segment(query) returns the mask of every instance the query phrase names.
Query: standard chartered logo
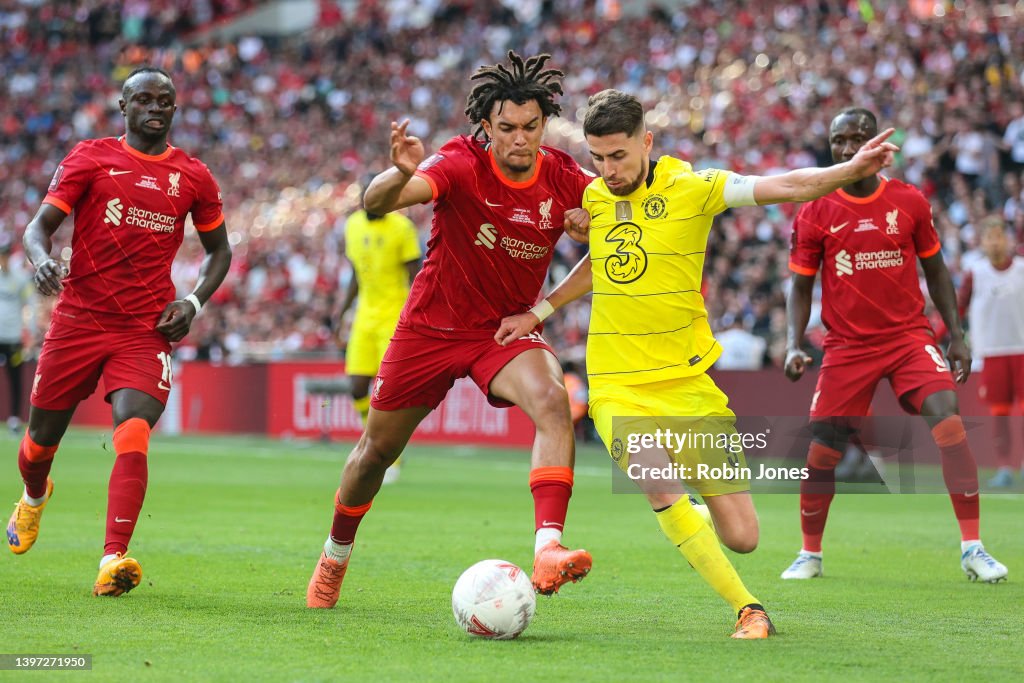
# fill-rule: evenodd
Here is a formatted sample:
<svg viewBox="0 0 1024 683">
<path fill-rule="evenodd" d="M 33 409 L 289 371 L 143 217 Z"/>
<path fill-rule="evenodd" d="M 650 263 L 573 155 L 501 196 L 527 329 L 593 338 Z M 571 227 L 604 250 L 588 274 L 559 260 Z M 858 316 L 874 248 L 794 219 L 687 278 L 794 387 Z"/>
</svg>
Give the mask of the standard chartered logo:
<svg viewBox="0 0 1024 683">
<path fill-rule="evenodd" d="M 851 276 L 854 271 L 888 269 L 903 266 L 905 260 L 902 252 L 898 249 L 892 250 L 883 250 L 864 252 L 856 252 L 851 255 L 847 250 L 842 250 L 836 254 L 836 268 L 838 276 Z"/>
<path fill-rule="evenodd" d="M 104 223 L 119 227 L 124 223 L 127 226 L 139 227 L 154 232 L 170 233 L 174 232 L 177 222 L 176 216 L 130 206 L 125 211 L 125 206 L 119 198 L 114 198 L 107 202 Z"/>
<path fill-rule="evenodd" d="M 106 216 L 103 222 L 109 224 L 111 223 L 115 226 L 120 226 L 123 215 L 123 205 L 118 197 L 107 202 L 106 207 Z"/>
<path fill-rule="evenodd" d="M 534 243 L 512 237 L 504 236 L 500 240 L 500 245 L 511 257 L 522 260 L 533 260 L 540 259 L 546 256 L 550 250 L 548 246 Z M 492 251 L 498 243 L 498 230 L 491 224 L 487 223 L 481 225 L 473 243 L 478 246 L 483 246 Z"/>
<path fill-rule="evenodd" d="M 836 268 L 838 276 L 849 275 L 853 274 L 852 261 L 850 254 L 844 249 L 836 254 Z"/>
<path fill-rule="evenodd" d="M 473 244 L 480 246 L 481 245 L 489 249 L 493 250 L 495 245 L 497 230 L 492 224 L 482 224 L 476 236 L 477 238 Z"/>
</svg>

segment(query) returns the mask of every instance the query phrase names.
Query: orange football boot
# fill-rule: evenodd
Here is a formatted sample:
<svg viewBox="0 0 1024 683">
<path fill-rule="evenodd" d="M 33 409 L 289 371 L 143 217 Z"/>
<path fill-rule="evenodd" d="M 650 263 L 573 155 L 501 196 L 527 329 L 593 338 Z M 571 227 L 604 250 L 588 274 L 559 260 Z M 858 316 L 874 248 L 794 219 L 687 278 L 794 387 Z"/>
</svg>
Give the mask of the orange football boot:
<svg viewBox="0 0 1024 683">
<path fill-rule="evenodd" d="M 40 521 L 43 510 L 52 496 L 54 488 L 53 481 L 47 477 L 47 489 L 44 501 L 38 506 L 29 505 L 22 497 L 16 504 L 14 512 L 10 518 L 6 531 L 9 548 L 14 554 L 22 554 L 28 551 L 33 545 L 38 537 Z"/>
<path fill-rule="evenodd" d="M 739 615 L 732 638 L 741 639 L 764 639 L 776 634 L 775 628 L 765 611 L 748 606 L 741 609 Z"/>
<path fill-rule="evenodd" d="M 333 608 L 339 600 L 341 585 L 348 567 L 348 561 L 341 563 L 327 557 L 323 551 L 307 587 L 306 603 L 308 608 Z"/>
<path fill-rule="evenodd" d="M 580 581 L 590 572 L 592 565 L 592 556 L 585 550 L 570 550 L 555 540 L 551 540 L 536 554 L 533 568 L 532 583 L 537 593 L 544 595 L 551 595 L 558 592 L 559 588 L 566 583 Z"/>
<path fill-rule="evenodd" d="M 128 592 L 138 586 L 142 578 L 142 570 L 140 564 L 133 558 L 117 553 L 113 558 L 101 567 L 94 586 L 93 596 L 101 596 L 116 597 Z"/>
</svg>

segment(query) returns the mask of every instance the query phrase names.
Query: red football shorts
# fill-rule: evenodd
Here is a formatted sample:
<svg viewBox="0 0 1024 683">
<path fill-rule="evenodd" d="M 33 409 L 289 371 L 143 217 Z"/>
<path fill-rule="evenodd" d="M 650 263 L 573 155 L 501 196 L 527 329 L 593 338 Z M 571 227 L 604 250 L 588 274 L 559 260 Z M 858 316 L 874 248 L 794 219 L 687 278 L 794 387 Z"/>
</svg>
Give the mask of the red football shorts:
<svg viewBox="0 0 1024 683">
<path fill-rule="evenodd" d="M 924 400 L 935 392 L 955 389 L 951 373 L 941 352 L 931 335 L 922 332 L 901 336 L 890 343 L 827 348 L 812 400 L 810 415 L 812 419 L 822 419 L 835 416 L 867 416 L 878 383 L 884 378 L 888 379 L 904 410 L 913 414 L 919 414 Z"/>
<path fill-rule="evenodd" d="M 554 351 L 537 331 L 504 346 L 499 346 L 492 338 L 460 340 L 444 339 L 427 336 L 399 324 L 384 356 L 371 393 L 371 406 L 376 410 L 388 411 L 414 407 L 434 408 L 442 401 L 457 379 L 469 376 L 486 396 L 492 406 L 506 408 L 513 405 L 490 394 L 489 385 L 498 372 L 515 357 L 529 349 L 542 349 L 554 355 Z"/>
<path fill-rule="evenodd" d="M 30 403 L 37 408 L 48 410 L 69 410 L 93 393 L 102 377 L 107 401 L 114 391 L 127 388 L 143 392 L 166 404 L 171 385 L 171 345 L 160 332 L 100 332 L 69 327 L 54 321 L 46 335 L 38 363 Z"/>
<path fill-rule="evenodd" d="M 979 397 L 988 404 L 993 413 L 997 415 L 1009 415 L 1015 403 L 1024 403 L 1024 354 L 986 357 L 981 372 L 981 382 L 979 388 Z"/>
</svg>

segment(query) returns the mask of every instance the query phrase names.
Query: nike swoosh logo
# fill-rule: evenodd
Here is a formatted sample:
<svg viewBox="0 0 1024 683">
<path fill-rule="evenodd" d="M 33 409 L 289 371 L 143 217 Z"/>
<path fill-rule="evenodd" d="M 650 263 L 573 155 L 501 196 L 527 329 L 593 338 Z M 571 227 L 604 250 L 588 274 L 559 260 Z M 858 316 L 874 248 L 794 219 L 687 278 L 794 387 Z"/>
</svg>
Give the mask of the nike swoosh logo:
<svg viewBox="0 0 1024 683">
<path fill-rule="evenodd" d="M 117 517 L 115 517 L 115 523 L 129 523 L 133 521 L 130 519 L 124 519 Z"/>
<path fill-rule="evenodd" d="M 110 176 L 114 176 L 131 173 L 133 172 L 129 170 L 116 171 L 110 168 L 108 172 Z"/>
<path fill-rule="evenodd" d="M 841 223 L 843 224 L 830 226 L 830 232 L 834 234 L 843 229 L 847 225 L 849 221 Z"/>
<path fill-rule="evenodd" d="M 821 513 L 821 509 L 813 512 L 808 512 L 802 509 L 801 510 L 801 514 L 804 516 L 815 516 Z"/>
<path fill-rule="evenodd" d="M 170 391 L 171 387 L 166 385 L 162 382 L 158 382 L 158 389 L 166 391 Z"/>
<path fill-rule="evenodd" d="M 978 496 L 978 492 L 977 490 L 971 493 L 964 493 L 963 496 L 969 498 Z"/>
<path fill-rule="evenodd" d="M 485 204 L 490 207 L 500 207 L 503 205 L 496 203 L 492 203 L 487 199 L 485 197 Z"/>
<path fill-rule="evenodd" d="M 559 523 L 554 523 L 546 521 L 544 521 L 541 526 L 544 527 L 553 527 L 562 528 L 563 525 Z"/>
</svg>

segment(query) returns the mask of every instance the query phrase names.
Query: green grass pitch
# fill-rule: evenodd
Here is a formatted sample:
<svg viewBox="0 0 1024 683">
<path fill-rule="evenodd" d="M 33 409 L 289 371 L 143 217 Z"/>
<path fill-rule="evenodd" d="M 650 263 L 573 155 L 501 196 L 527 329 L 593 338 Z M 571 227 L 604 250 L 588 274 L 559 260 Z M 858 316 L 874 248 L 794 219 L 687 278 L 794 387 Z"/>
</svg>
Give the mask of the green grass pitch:
<svg viewBox="0 0 1024 683">
<path fill-rule="evenodd" d="M 419 446 L 410 449 L 400 483 L 381 492 L 362 527 L 338 609 L 315 612 L 304 607 L 305 586 L 329 527 L 332 496 L 349 444 L 300 445 L 256 439 L 199 437 L 153 438 L 148 498 L 132 550 L 145 571 L 142 586 L 117 600 L 90 596 L 102 543 L 106 484 L 112 459 L 106 434 L 78 430 L 66 438 L 54 468 L 55 497 L 44 515 L 40 540 L 29 554 L 0 558 L 0 653 L 93 654 L 93 672 L 109 680 L 440 680 L 446 681 L 913 680 L 1008 680 L 1020 675 L 1024 595 L 1023 503 L 1019 494 L 984 498 L 982 532 L 991 552 L 1011 568 L 1008 584 L 970 584 L 959 568 L 958 537 L 948 498 L 940 495 L 840 495 L 833 504 L 826 540 L 826 577 L 808 582 L 782 582 L 778 577 L 800 547 L 796 498 L 792 495 L 758 495 L 762 544 L 750 556 L 731 555 L 747 585 L 768 607 L 781 635 L 757 643 L 730 640 L 734 616 L 664 540 L 652 515 L 638 495 L 612 494 L 608 456 L 594 447 L 581 449 L 566 534 L 568 544 L 591 549 L 596 562 L 591 576 L 553 598 L 539 598 L 535 621 L 516 642 L 491 642 L 470 638 L 454 626 L 449 592 L 461 571 L 481 558 L 503 558 L 529 569 L 532 562 L 532 505 L 527 483 L 527 452 Z M 0 493 L 13 502 L 20 491 L 14 437 L 1 437 Z"/>
</svg>

